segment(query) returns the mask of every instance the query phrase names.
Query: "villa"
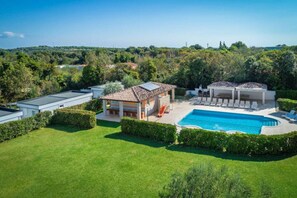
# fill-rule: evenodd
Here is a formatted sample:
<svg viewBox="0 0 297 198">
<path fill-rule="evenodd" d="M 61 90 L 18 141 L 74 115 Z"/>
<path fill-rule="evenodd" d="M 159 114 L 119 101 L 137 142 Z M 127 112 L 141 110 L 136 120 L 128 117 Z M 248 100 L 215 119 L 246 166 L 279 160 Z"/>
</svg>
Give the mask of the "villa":
<svg viewBox="0 0 297 198">
<path fill-rule="evenodd" d="M 175 90 L 176 86 L 168 84 L 153 82 L 148 82 L 143 84 L 136 86 L 111 94 L 101 97 L 103 101 L 103 114 L 99 115 L 100 119 L 107 119 L 111 117 L 115 117 L 120 118 L 124 116 L 134 117 L 138 119 L 143 119 L 148 116 L 159 110 L 161 106 L 165 105 L 168 111 L 170 103 L 174 102 Z M 170 97 L 169 92 L 171 92 L 171 101 L 170 101 Z"/>
</svg>

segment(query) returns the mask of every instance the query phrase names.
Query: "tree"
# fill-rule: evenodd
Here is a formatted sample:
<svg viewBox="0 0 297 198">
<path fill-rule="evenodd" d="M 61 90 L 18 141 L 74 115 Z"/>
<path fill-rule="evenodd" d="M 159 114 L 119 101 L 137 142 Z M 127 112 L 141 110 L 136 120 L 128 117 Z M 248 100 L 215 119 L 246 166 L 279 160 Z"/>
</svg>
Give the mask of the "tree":
<svg viewBox="0 0 297 198">
<path fill-rule="evenodd" d="M 122 80 L 122 84 L 123 84 L 125 88 L 127 88 L 141 84 L 141 81 L 138 79 L 137 79 L 130 75 L 125 75 L 123 79 Z"/>
<path fill-rule="evenodd" d="M 241 41 L 237 41 L 239 42 L 236 42 L 232 44 L 231 43 L 230 50 L 233 51 L 239 51 L 237 50 L 244 51 L 248 49 L 248 47 Z"/>
<path fill-rule="evenodd" d="M 241 197 L 241 198 L 254 196 L 251 189 L 247 184 L 242 181 L 239 175 L 232 175 L 226 167 L 216 167 L 211 164 L 203 164 L 189 169 L 184 175 L 177 173 L 173 175 L 171 180 L 168 185 L 164 186 L 163 190 L 159 194 L 160 197 L 165 198 L 172 198 L 195 197 L 207 198 L 226 197 L 233 198 Z M 272 193 L 270 188 L 266 186 L 265 188 L 261 188 L 260 197 L 271 197 Z"/>
<path fill-rule="evenodd" d="M 86 66 L 83 68 L 82 75 L 82 81 L 84 85 L 84 86 L 88 86 L 97 85 L 103 84 L 104 80 L 104 74 L 101 66 L 97 66 L 89 65 L 91 66 Z"/>
<path fill-rule="evenodd" d="M 157 69 L 154 63 L 151 59 L 148 59 L 144 61 L 145 62 L 140 63 L 138 69 L 139 69 L 139 73 L 141 80 L 145 81 L 143 82 L 151 81 L 155 80 L 157 75 Z"/>
<path fill-rule="evenodd" d="M 197 50 L 203 49 L 203 47 L 201 45 L 197 44 L 193 45 L 192 44 L 189 48 Z"/>
<path fill-rule="evenodd" d="M 105 84 L 104 93 L 104 95 L 109 95 L 107 94 L 115 93 L 119 91 L 123 90 L 123 85 L 119 82 L 115 81 L 117 82 L 109 82 Z"/>
</svg>

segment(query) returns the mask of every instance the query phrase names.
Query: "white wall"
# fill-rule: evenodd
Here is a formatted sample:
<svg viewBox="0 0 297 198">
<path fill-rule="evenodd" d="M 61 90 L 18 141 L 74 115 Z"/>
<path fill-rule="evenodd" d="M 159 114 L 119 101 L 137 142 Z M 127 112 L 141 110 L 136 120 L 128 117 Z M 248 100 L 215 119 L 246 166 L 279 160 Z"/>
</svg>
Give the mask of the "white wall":
<svg viewBox="0 0 297 198">
<path fill-rule="evenodd" d="M 98 98 L 102 96 L 103 96 L 103 91 L 105 90 L 101 89 L 103 90 L 95 89 L 97 90 L 92 90 L 93 96 L 93 98 Z"/>
<path fill-rule="evenodd" d="M 21 116 L 16 116 L 14 117 L 6 118 L 0 117 L 0 124 L 1 124 L 12 121 L 19 120 L 21 119 Z"/>
</svg>

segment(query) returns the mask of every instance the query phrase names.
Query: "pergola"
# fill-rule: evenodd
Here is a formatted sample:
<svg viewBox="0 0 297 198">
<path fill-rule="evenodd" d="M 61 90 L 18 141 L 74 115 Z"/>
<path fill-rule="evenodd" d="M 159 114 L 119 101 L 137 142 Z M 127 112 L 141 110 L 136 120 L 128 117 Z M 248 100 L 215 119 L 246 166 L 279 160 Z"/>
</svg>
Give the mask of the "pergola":
<svg viewBox="0 0 297 198">
<path fill-rule="evenodd" d="M 231 91 L 232 95 L 232 100 L 236 99 L 235 98 L 235 96 L 236 86 L 239 84 L 225 81 L 221 81 L 219 82 L 215 82 L 207 86 L 208 90 L 209 88 L 211 100 L 213 97 L 215 89 L 216 90 L 222 90 Z"/>
<path fill-rule="evenodd" d="M 262 95 L 262 104 L 265 104 L 265 94 L 267 90 L 267 85 L 261 83 L 251 82 L 246 82 L 248 83 L 244 83 L 237 86 L 236 88 L 238 95 L 238 100 L 240 100 L 241 92 L 242 91 L 256 93 L 254 92 L 258 93 L 261 93 Z"/>
</svg>

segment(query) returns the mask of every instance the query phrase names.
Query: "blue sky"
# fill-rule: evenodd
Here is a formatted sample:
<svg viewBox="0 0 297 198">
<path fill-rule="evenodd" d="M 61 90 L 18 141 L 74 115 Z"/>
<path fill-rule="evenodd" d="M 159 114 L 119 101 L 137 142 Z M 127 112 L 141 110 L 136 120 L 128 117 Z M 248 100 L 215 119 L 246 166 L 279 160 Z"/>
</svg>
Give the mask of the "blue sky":
<svg viewBox="0 0 297 198">
<path fill-rule="evenodd" d="M 244 42 L 249 46 L 274 46 L 278 44 L 297 45 L 297 1 L 293 0 L 191 0 L 170 1 L 142 0 L 119 1 L 113 0 L 106 1 L 82 0 L 0 0 L 0 48 L 9 48 L 44 45 L 55 46 L 67 46 L 71 45 L 86 46 L 111 47 L 146 46 L 153 45 L 157 46 L 180 47 L 184 46 L 186 42 L 190 45 L 197 43 L 217 47 L 220 41 L 225 41 L 227 45 L 240 40 Z"/>
</svg>

